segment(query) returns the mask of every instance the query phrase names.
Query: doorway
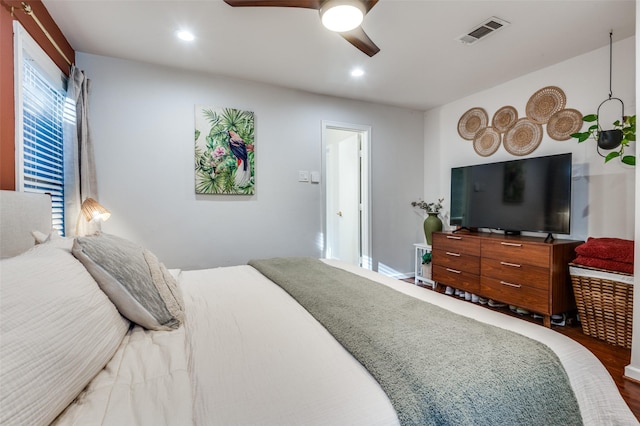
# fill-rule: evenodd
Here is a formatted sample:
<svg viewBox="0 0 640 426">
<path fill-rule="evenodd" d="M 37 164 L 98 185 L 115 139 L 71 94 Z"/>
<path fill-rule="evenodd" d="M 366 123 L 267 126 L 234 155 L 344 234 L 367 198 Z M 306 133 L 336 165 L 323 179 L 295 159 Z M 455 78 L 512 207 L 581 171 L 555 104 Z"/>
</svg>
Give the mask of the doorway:
<svg viewBox="0 0 640 426">
<path fill-rule="evenodd" d="M 370 246 L 369 163 L 370 127 L 343 123 L 322 121 L 322 137 L 324 172 L 324 245 L 326 258 L 341 260 L 371 270 Z"/>
</svg>

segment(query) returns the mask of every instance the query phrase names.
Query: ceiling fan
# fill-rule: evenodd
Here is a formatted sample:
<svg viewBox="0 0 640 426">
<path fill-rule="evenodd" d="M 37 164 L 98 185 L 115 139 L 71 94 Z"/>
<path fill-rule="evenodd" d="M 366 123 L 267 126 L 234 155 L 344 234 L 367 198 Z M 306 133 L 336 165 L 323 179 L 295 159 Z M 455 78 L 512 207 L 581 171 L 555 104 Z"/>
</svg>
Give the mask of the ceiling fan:
<svg viewBox="0 0 640 426">
<path fill-rule="evenodd" d="M 350 43 L 367 55 L 371 57 L 380 51 L 373 41 L 369 38 L 360 25 L 364 16 L 375 6 L 378 0 L 223 0 L 229 5 L 235 7 L 292 7 L 314 9 L 319 11 L 323 24 L 330 29 L 337 32 Z M 356 19 L 355 24 L 345 27 L 331 27 L 329 21 L 333 15 L 339 14 L 341 10 L 350 14 L 354 14 Z"/>
</svg>

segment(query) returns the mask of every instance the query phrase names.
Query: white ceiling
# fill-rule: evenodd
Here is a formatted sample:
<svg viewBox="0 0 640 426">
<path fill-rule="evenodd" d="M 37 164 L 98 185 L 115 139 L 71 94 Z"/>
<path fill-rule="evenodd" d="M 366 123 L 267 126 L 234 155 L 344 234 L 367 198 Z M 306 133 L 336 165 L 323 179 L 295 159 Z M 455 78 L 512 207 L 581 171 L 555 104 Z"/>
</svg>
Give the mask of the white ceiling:
<svg viewBox="0 0 640 426">
<path fill-rule="evenodd" d="M 609 44 L 609 31 L 613 29 L 614 41 L 635 35 L 635 0 L 533 0 L 484 1 L 480 0 L 380 0 L 364 19 L 363 28 L 382 51 L 371 59 L 336 34 L 323 28 L 316 10 L 292 8 L 232 8 L 221 0 L 42 0 L 76 51 L 140 61 L 263 82 L 317 93 L 427 110 L 578 55 Z M 463 45 L 455 39 L 492 16 L 508 21 L 510 25 L 473 45 Z M 195 42 L 188 44 L 175 38 L 175 30 L 188 27 L 197 36 Z M 356 79 L 348 74 L 355 66 L 363 68 L 366 74 Z"/>
</svg>

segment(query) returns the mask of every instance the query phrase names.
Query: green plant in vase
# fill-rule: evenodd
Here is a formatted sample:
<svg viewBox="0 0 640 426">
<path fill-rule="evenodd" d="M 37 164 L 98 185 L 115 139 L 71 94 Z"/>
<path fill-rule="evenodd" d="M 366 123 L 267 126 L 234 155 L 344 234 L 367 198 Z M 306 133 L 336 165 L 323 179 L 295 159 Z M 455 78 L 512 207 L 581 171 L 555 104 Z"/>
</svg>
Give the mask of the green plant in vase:
<svg viewBox="0 0 640 426">
<path fill-rule="evenodd" d="M 424 233 L 428 245 L 432 245 L 432 236 L 433 232 L 438 232 L 442 230 L 443 226 L 442 222 L 438 216 L 439 213 L 443 206 L 444 197 L 435 202 L 426 202 L 421 200 L 417 201 L 412 201 L 411 205 L 426 211 L 427 215 L 428 215 L 423 224 Z"/>
</svg>

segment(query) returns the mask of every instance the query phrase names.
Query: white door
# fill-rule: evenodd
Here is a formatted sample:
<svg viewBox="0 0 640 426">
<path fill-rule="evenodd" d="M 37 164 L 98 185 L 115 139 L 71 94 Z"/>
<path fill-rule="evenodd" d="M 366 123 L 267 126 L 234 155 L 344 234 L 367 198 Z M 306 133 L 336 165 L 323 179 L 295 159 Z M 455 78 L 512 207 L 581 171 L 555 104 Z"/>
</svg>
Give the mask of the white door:
<svg viewBox="0 0 640 426">
<path fill-rule="evenodd" d="M 368 244 L 369 237 L 368 226 L 368 194 L 367 187 L 368 177 L 363 174 L 368 171 L 368 167 L 362 166 L 367 163 L 366 158 L 365 140 L 368 140 L 368 132 L 359 128 L 352 128 L 347 125 L 325 125 L 323 127 L 323 136 L 325 175 L 325 257 L 342 260 L 360 266 L 369 267 Z"/>
</svg>

